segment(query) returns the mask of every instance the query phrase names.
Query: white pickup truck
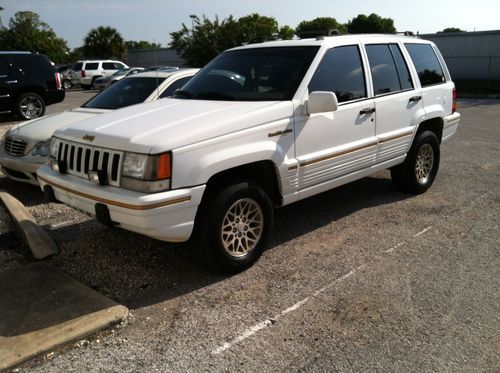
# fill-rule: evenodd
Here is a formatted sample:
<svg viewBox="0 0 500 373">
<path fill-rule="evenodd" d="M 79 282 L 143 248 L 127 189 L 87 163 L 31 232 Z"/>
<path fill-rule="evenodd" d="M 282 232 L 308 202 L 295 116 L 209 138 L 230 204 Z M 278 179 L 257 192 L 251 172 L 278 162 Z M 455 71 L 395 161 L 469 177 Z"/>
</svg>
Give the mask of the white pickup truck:
<svg viewBox="0 0 500 373">
<path fill-rule="evenodd" d="M 422 193 L 431 186 L 438 170 L 441 142 L 454 135 L 461 115 L 455 111 L 455 88 L 442 57 L 433 43 L 412 37 L 381 35 L 349 35 L 248 45 L 229 50 L 221 54 L 204 68 L 172 98 L 134 106 L 92 118 L 56 132 L 50 144 L 50 164 L 38 170 L 38 179 L 47 197 L 64 203 L 93 216 L 103 223 L 143 234 L 160 240 L 180 242 L 191 239 L 206 257 L 224 271 L 237 272 L 249 267 L 259 258 L 269 241 L 273 223 L 273 208 L 289 204 L 390 167 L 393 181 L 398 188 L 413 193 Z"/>
</svg>

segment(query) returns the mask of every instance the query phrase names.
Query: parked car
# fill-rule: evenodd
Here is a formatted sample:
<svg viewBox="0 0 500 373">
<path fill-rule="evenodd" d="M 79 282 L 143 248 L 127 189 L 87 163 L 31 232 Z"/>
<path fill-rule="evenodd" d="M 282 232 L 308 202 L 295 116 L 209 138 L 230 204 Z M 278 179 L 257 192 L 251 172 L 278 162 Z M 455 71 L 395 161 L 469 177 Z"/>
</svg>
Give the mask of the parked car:
<svg viewBox="0 0 500 373">
<path fill-rule="evenodd" d="M 4 52 L 0 52 L 0 114 L 4 114 L 15 113 L 19 118 L 24 120 L 36 118 L 42 116 L 45 112 L 46 106 L 63 101 L 65 93 L 62 88 L 60 75 L 56 71 L 48 58 L 44 55 L 27 52 L 15 52 L 8 51 Z"/>
<path fill-rule="evenodd" d="M 120 69 L 110 76 L 106 77 L 97 78 L 94 82 L 94 87 L 97 89 L 102 90 L 122 79 L 128 76 L 133 75 L 146 70 L 141 67 L 136 67 L 134 68 L 128 68 Z"/>
<path fill-rule="evenodd" d="M 39 169 L 38 178 L 47 197 L 67 204 L 94 216 L 102 223 L 143 234 L 160 240 L 180 242 L 190 240 L 210 262 L 227 272 L 237 272 L 249 267 L 258 259 L 269 242 L 273 223 L 274 207 L 287 205 L 388 168 L 395 186 L 409 193 L 424 193 L 432 184 L 438 171 L 441 142 L 450 138 L 457 129 L 461 114 L 456 112 L 455 87 L 441 54 L 433 43 L 419 38 L 387 35 L 348 35 L 303 40 L 279 41 L 243 46 L 224 52 L 209 63 L 171 99 L 137 105 L 81 122 L 55 132 L 49 147 L 49 164 Z"/>
<path fill-rule="evenodd" d="M 61 75 L 61 81 L 62 87 L 66 90 L 70 89 L 72 87 L 71 78 L 71 69 L 73 65 L 71 64 L 63 64 L 61 65 L 57 65 L 57 69 L 56 67 L 57 72 Z"/>
<path fill-rule="evenodd" d="M 156 65 L 154 66 L 150 66 L 145 68 L 145 71 L 166 71 L 179 70 L 179 67 L 174 66 L 162 65 Z"/>
<path fill-rule="evenodd" d="M 3 137 L 0 148 L 0 165 L 4 173 L 12 179 L 37 185 L 36 170 L 47 161 L 49 139 L 54 131 L 59 128 L 84 119 L 134 104 L 156 100 L 160 98 L 172 96 L 175 90 L 182 87 L 199 69 L 185 69 L 169 73 L 161 72 L 152 72 L 136 74 L 119 81 L 108 89 L 98 94 L 78 108 L 60 113 L 48 116 L 14 126 Z"/>
<path fill-rule="evenodd" d="M 111 75 L 120 69 L 128 68 L 128 66 L 122 62 L 113 60 L 85 60 L 83 61 L 79 61 L 73 65 L 71 75 L 71 81 L 73 85 L 80 85 L 84 89 L 89 89 L 93 86 L 94 82 L 97 78 L 109 76 Z"/>
</svg>

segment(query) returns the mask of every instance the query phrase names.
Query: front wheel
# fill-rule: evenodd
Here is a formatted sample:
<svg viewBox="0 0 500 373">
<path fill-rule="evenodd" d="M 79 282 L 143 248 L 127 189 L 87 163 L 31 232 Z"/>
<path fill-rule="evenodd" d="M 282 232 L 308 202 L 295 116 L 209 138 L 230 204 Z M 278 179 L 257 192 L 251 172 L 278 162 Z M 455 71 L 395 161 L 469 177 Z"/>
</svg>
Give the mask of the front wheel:
<svg viewBox="0 0 500 373">
<path fill-rule="evenodd" d="M 227 273 L 236 273 L 247 269 L 257 261 L 269 243 L 273 223 L 274 213 L 271 201 L 266 193 L 256 184 L 250 181 L 242 181 L 223 188 L 210 199 L 202 208 L 201 217 L 197 223 L 198 227 L 197 246 L 209 263 Z"/>
<path fill-rule="evenodd" d="M 41 116 L 45 113 L 45 103 L 42 97 L 36 93 L 32 92 L 28 92 L 23 94 L 18 98 L 16 108 L 16 114 L 23 119 L 27 120 L 37 118 Z"/>
<path fill-rule="evenodd" d="M 425 192 L 432 184 L 436 176 L 438 170 L 440 158 L 440 152 L 439 141 L 435 133 L 429 131 L 425 131 L 417 135 L 404 163 L 391 169 L 391 177 L 393 182 L 398 189 L 408 192 L 418 194 Z"/>
</svg>

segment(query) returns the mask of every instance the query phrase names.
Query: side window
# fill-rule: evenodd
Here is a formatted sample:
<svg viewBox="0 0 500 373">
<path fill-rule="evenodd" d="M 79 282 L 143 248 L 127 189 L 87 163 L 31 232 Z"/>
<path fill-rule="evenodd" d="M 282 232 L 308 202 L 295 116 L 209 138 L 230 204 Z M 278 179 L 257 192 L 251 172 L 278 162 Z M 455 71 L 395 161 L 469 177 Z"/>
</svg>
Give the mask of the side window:
<svg viewBox="0 0 500 373">
<path fill-rule="evenodd" d="M 86 63 L 84 69 L 87 70 L 97 70 L 98 68 L 99 63 L 95 62 L 97 63 Z"/>
<path fill-rule="evenodd" d="M 365 80 L 361 58 L 358 46 L 354 45 L 333 48 L 326 52 L 308 86 L 309 92 L 318 91 L 333 91 L 336 95 L 339 102 L 344 102 L 363 98 L 367 97 Z"/>
<path fill-rule="evenodd" d="M 103 62 L 102 65 L 103 69 L 108 70 L 114 70 L 120 68 L 115 66 L 117 64 L 110 62 Z"/>
<path fill-rule="evenodd" d="M 187 77 L 184 77 L 179 79 L 174 82 L 164 91 L 160 94 L 160 98 L 170 97 L 174 94 L 177 89 L 179 89 L 187 83 L 191 78 L 191 76 Z"/>
<path fill-rule="evenodd" d="M 400 90 L 401 89 L 398 75 L 393 57 L 388 44 L 384 44 L 382 45 L 367 45 L 366 49 L 370 65 L 374 88 L 375 95 L 384 94 Z"/>
<path fill-rule="evenodd" d="M 429 44 L 417 44 L 407 43 L 405 45 L 409 53 L 417 71 L 422 87 L 442 83 L 446 81 L 441 65 L 431 45 Z"/>
<path fill-rule="evenodd" d="M 124 65 L 120 63 L 113 63 L 114 69 L 120 69 L 125 68 L 125 65 Z"/>
<path fill-rule="evenodd" d="M 4 77 L 9 76 L 10 72 L 10 68 L 9 67 L 1 57 L 0 59 L 0 77 Z"/>
<path fill-rule="evenodd" d="M 396 44 L 390 44 L 390 48 L 395 61 L 398 72 L 400 82 L 402 90 L 412 89 L 414 88 L 409 70 L 398 45 Z"/>
</svg>

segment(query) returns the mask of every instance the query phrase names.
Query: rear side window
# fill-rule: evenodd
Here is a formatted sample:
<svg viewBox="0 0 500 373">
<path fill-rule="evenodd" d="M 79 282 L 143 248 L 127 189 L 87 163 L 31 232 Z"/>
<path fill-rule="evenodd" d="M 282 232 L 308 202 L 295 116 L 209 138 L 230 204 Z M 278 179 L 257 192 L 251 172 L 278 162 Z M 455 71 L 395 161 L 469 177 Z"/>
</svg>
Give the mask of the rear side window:
<svg viewBox="0 0 500 373">
<path fill-rule="evenodd" d="M 12 58 L 22 73 L 26 75 L 32 75 L 49 74 L 54 72 L 54 69 L 47 58 L 42 55 L 21 54 L 19 55 L 13 55 Z"/>
<path fill-rule="evenodd" d="M 0 77 L 4 77 L 9 75 L 10 74 L 10 70 L 9 67 L 1 57 L 0 58 Z"/>
<path fill-rule="evenodd" d="M 409 43 L 405 45 L 409 53 L 417 71 L 422 87 L 442 83 L 446 81 L 441 65 L 431 45 L 427 44 L 413 44 Z"/>
<path fill-rule="evenodd" d="M 98 63 L 86 63 L 85 68 L 85 70 L 97 70 L 98 68 Z"/>
<path fill-rule="evenodd" d="M 375 95 L 391 93 L 413 88 L 410 75 L 408 69 L 397 44 L 381 44 L 379 45 L 367 45 L 366 49 L 370 65 L 374 88 Z"/>
<path fill-rule="evenodd" d="M 308 87 L 309 92 L 318 91 L 331 91 L 335 93 L 339 102 L 344 102 L 364 98 L 367 96 L 362 62 L 358 46 L 354 45 L 333 48 L 326 52 L 316 71 Z"/>
</svg>

